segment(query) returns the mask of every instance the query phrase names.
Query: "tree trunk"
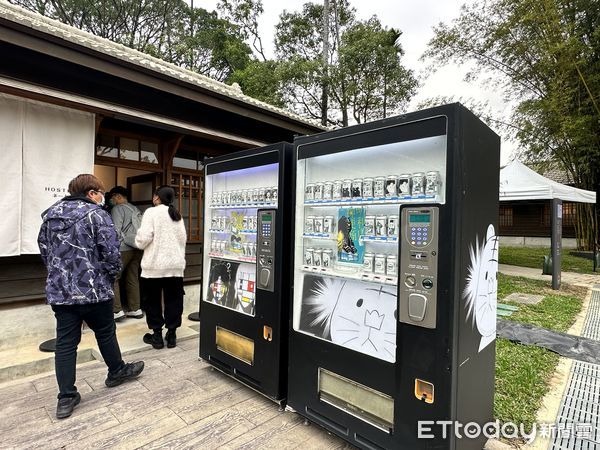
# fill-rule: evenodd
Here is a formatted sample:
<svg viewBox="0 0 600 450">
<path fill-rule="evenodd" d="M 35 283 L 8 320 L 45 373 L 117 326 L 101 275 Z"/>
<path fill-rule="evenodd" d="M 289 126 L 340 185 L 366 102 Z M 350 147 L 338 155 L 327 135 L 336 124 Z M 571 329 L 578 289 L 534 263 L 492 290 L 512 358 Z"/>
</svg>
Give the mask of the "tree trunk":
<svg viewBox="0 0 600 450">
<path fill-rule="evenodd" d="M 322 60 L 323 66 L 322 92 L 321 107 L 321 124 L 325 126 L 327 125 L 328 104 L 328 68 L 329 46 L 329 0 L 324 0 L 323 17 L 323 28 L 322 32 L 323 48 Z"/>
</svg>

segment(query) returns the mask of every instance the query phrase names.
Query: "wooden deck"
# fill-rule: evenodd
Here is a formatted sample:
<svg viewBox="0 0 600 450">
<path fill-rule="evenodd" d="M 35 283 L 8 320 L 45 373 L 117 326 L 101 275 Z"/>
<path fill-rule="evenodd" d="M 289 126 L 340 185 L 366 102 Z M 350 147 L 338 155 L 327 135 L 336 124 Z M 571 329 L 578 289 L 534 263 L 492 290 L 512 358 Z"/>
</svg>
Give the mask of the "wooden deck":
<svg viewBox="0 0 600 450">
<path fill-rule="evenodd" d="M 179 341 L 175 349 L 149 350 L 124 357 L 128 361 L 144 359 L 145 369 L 138 379 L 111 389 L 105 387 L 106 365 L 97 361 L 79 365 L 77 386 L 83 398 L 71 417 L 58 421 L 55 416 L 57 387 L 53 372 L 45 375 L 0 384 L 0 449 L 30 449 L 34 448 L 55 449 L 204 449 L 348 449 L 355 448 L 313 424 L 306 426 L 301 416 L 290 412 L 280 412 L 277 405 L 198 360 L 198 339 Z"/>
</svg>

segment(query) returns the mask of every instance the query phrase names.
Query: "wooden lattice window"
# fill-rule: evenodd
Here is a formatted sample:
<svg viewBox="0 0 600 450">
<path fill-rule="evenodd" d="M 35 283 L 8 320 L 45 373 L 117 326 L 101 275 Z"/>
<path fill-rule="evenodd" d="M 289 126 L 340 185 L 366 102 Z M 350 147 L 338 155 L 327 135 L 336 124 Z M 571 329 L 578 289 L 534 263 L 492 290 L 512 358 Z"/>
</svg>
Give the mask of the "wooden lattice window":
<svg viewBox="0 0 600 450">
<path fill-rule="evenodd" d="M 500 206 L 499 211 L 499 226 L 504 227 L 512 227 L 513 225 L 513 208 L 511 207 L 504 206 Z"/>
<path fill-rule="evenodd" d="M 203 234 L 202 200 L 204 187 L 202 174 L 181 173 L 173 172 L 170 178 L 170 186 L 174 188 L 178 199 L 178 208 L 182 215 L 188 235 L 188 243 L 200 242 Z"/>
</svg>

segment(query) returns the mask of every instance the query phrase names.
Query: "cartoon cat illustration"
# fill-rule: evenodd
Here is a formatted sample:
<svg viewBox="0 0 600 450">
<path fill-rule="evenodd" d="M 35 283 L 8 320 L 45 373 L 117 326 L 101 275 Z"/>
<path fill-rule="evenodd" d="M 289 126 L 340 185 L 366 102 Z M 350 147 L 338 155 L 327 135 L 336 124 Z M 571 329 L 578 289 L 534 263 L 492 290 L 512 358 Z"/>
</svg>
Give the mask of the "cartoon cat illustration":
<svg viewBox="0 0 600 450">
<path fill-rule="evenodd" d="M 322 330 L 322 337 L 344 347 L 391 362 L 395 362 L 396 342 L 396 309 L 397 299 L 395 290 L 390 287 L 361 282 L 331 278 L 319 278 L 312 289 L 310 297 L 305 302 L 309 313 L 314 318 L 309 326 Z"/>
<path fill-rule="evenodd" d="M 488 345 L 495 340 L 496 332 L 497 290 L 498 255 L 498 244 L 499 240 L 495 233 L 494 225 L 489 224 L 485 239 L 480 246 L 476 237 L 474 246 L 470 248 L 471 263 L 468 270 L 467 283 L 463 295 L 466 299 L 467 319 L 472 318 L 473 322 L 481 336 L 478 352 L 480 352 Z"/>
</svg>

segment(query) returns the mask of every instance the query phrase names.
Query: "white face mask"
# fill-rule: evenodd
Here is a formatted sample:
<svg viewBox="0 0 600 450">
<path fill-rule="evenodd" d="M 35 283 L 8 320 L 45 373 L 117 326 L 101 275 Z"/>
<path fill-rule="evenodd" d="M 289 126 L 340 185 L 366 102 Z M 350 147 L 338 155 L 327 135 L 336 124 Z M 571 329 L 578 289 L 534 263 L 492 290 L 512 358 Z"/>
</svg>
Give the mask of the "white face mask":
<svg viewBox="0 0 600 450">
<path fill-rule="evenodd" d="M 96 203 L 101 207 L 103 207 L 105 204 L 105 198 L 104 194 L 99 194 L 101 195 L 101 199 L 100 202 Z"/>
</svg>

